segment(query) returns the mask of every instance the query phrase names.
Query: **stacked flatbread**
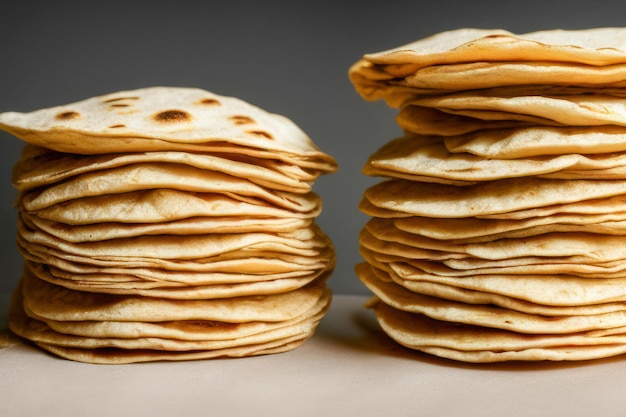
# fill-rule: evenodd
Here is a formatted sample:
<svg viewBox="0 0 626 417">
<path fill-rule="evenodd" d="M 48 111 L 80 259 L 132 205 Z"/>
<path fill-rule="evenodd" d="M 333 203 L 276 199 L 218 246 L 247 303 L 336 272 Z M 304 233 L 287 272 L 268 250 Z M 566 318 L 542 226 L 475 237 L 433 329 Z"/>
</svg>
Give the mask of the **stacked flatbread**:
<svg viewBox="0 0 626 417">
<path fill-rule="evenodd" d="M 371 217 L 359 237 L 364 262 L 355 267 L 360 278 L 375 295 L 371 304 L 383 329 L 391 338 L 408 347 L 443 357 L 470 362 L 491 362 L 513 360 L 587 360 L 626 353 L 626 30 L 618 27 L 575 31 L 545 31 L 519 35 L 500 30 L 463 29 L 446 32 L 398 48 L 365 56 L 350 69 L 350 77 L 358 92 L 367 100 L 382 99 L 399 110 L 397 121 L 406 134 L 387 143 L 371 156 L 363 169 L 366 174 L 385 178 L 365 192 L 359 208 Z"/>
<path fill-rule="evenodd" d="M 321 198 L 311 190 L 317 177 L 337 170 L 335 159 L 321 151 L 292 121 L 235 98 L 220 96 L 200 89 L 156 87 L 120 92 L 31 113 L 0 113 L 0 127 L 27 142 L 13 175 L 19 213 L 17 242 L 25 261 L 24 272 L 14 296 L 9 319 L 12 331 L 49 351 L 69 359 L 97 363 L 119 363 L 246 356 L 282 352 L 293 349 L 311 337 L 332 300 L 326 281 L 335 264 L 334 246 L 315 221 L 322 208 Z"/>
</svg>

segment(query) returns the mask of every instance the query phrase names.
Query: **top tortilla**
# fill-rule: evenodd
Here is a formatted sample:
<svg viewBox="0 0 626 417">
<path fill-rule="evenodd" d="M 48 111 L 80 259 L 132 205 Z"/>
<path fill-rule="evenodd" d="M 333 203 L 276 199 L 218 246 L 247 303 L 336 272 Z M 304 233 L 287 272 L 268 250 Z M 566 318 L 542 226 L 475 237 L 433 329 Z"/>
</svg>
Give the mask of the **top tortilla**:
<svg viewBox="0 0 626 417">
<path fill-rule="evenodd" d="M 452 88 L 448 83 L 440 84 L 441 77 L 430 78 L 426 85 L 416 85 L 415 82 L 394 84 L 394 82 L 409 77 L 424 68 L 444 67 L 450 65 L 481 62 L 490 63 L 528 63 L 537 62 L 546 65 L 554 64 L 564 68 L 566 72 L 579 72 L 577 68 L 568 69 L 569 64 L 585 66 L 602 66 L 622 64 L 626 62 L 626 28 L 601 28 L 582 30 L 550 30 L 533 32 L 519 35 L 500 29 L 479 29 L 469 28 L 443 32 L 411 43 L 375 53 L 366 54 L 349 69 L 349 76 L 357 91 L 365 100 L 385 99 L 391 107 L 399 107 L 405 99 L 413 94 L 416 86 L 426 90 L 430 88 Z"/>
<path fill-rule="evenodd" d="M 169 87 L 151 87 L 119 92 L 91 98 L 65 105 L 42 109 L 27 113 L 7 112 L 0 114 L 0 128 L 27 142 L 62 152 L 82 154 L 92 154 L 185 149 L 185 145 L 198 150 L 211 144 L 228 146 L 235 149 L 241 147 L 289 154 L 313 163 L 319 169 L 329 172 L 336 170 L 336 163 L 332 157 L 320 151 L 310 138 L 296 125 L 286 117 L 270 113 L 237 98 L 222 96 L 200 89 Z"/>
<path fill-rule="evenodd" d="M 471 28 L 450 30 L 405 45 L 392 48 L 385 51 L 365 55 L 366 60 L 379 64 L 392 64 L 415 63 L 423 66 L 482 60 L 487 61 L 519 60 L 524 61 L 542 59 L 548 61 L 573 62 L 594 65 L 606 65 L 626 62 L 626 28 L 615 28 L 607 27 L 581 30 L 546 30 L 520 34 L 516 34 L 500 29 L 483 29 Z"/>
</svg>

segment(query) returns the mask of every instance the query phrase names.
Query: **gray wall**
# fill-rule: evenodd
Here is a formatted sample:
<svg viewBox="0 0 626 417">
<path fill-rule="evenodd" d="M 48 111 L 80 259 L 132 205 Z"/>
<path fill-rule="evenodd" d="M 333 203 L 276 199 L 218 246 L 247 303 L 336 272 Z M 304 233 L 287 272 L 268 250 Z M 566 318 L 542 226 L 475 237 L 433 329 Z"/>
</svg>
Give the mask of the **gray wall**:
<svg viewBox="0 0 626 417">
<path fill-rule="evenodd" d="M 353 265 L 359 261 L 357 235 L 366 219 L 356 208 L 364 189 L 375 181 L 361 175 L 360 170 L 367 157 L 377 148 L 401 133 L 393 121 L 395 111 L 381 103 L 367 103 L 356 94 L 346 75 L 348 69 L 362 54 L 387 49 L 445 30 L 463 27 L 504 28 L 518 33 L 551 28 L 577 29 L 591 27 L 623 25 L 626 21 L 626 4 L 621 1 L 477 1 L 463 0 L 350 2 L 332 1 L 285 2 L 241 1 L 109 1 L 96 2 L 26 1 L 4 2 L 0 9 L 0 111 L 28 111 L 116 91 L 154 85 L 191 86 L 204 88 L 221 94 L 239 97 L 270 111 L 286 115 L 302 127 L 324 151 L 333 155 L 340 163 L 340 172 L 317 181 L 315 189 L 325 200 L 325 208 L 319 222 L 335 242 L 339 263 L 330 283 L 336 293 L 368 293 L 353 274 Z M 18 160 L 22 143 L 11 136 L 0 132 L 0 266 L 0 302 L 5 300 L 19 277 L 22 262 L 15 248 L 15 212 L 11 206 L 15 194 L 10 185 L 11 166 Z"/>
</svg>

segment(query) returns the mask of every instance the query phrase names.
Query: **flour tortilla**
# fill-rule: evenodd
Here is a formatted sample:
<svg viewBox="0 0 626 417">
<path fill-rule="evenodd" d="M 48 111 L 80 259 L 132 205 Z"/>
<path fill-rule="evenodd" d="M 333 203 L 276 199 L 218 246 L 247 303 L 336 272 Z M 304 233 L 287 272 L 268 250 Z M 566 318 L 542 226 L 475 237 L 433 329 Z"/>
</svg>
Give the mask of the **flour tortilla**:
<svg viewBox="0 0 626 417">
<path fill-rule="evenodd" d="M 603 337 L 596 337 L 588 332 L 560 335 L 530 335 L 476 326 L 452 324 L 430 319 L 420 314 L 413 314 L 398 310 L 378 301 L 373 303 L 378 321 L 385 332 L 397 342 L 403 346 L 445 358 L 467 362 L 482 363 L 489 363 L 515 360 L 520 361 L 538 361 L 542 360 L 561 361 L 586 360 L 596 359 L 619 355 L 626 352 L 625 333 Z"/>
<path fill-rule="evenodd" d="M 541 57 L 548 61 L 586 63 L 592 65 L 607 65 L 626 61 L 626 30 L 619 28 L 599 28 L 579 30 L 544 30 L 517 35 L 500 29 L 484 29 L 468 28 L 447 31 L 407 44 L 376 53 L 368 54 L 367 58 L 378 64 L 400 64 L 411 63 L 437 65 L 453 62 L 474 61 L 509 61 L 513 60 L 534 61 Z"/>
<path fill-rule="evenodd" d="M 60 335 L 51 331 L 40 330 L 35 334 L 25 333 L 27 337 L 38 343 L 50 344 L 54 346 L 87 349 L 117 348 L 131 350 L 141 350 L 145 349 L 169 352 L 210 351 L 218 351 L 227 349 L 242 348 L 252 345 L 264 345 L 278 340 L 307 339 L 311 337 L 318 322 L 307 323 L 267 332 L 263 334 L 239 338 L 227 341 L 182 341 L 170 339 L 148 338 L 125 339 L 107 338 L 103 339 Z"/>
<path fill-rule="evenodd" d="M 197 193 L 206 193 L 223 194 L 242 201 L 258 199 L 265 201 L 269 204 L 295 211 L 309 211 L 314 208 L 311 199 L 301 194 L 269 189 L 256 185 L 248 180 L 220 173 L 178 164 L 158 163 L 142 163 L 81 174 L 65 181 L 26 193 L 21 199 L 21 203 L 25 210 L 30 211 L 40 210 L 67 201 L 82 198 L 164 188 Z"/>
<path fill-rule="evenodd" d="M 190 320 L 159 322 L 80 321 L 55 321 L 36 316 L 33 312 L 27 310 L 26 315 L 37 320 L 43 321 L 53 330 L 59 333 L 71 335 L 98 338 L 135 338 L 150 337 L 166 339 L 189 340 L 203 340 L 226 341 L 258 334 L 298 324 L 312 320 L 317 321 L 327 312 L 331 302 L 332 295 L 328 290 L 312 308 L 306 311 L 301 315 L 289 320 L 277 322 L 265 322 L 261 321 L 240 323 L 230 323 L 214 321 Z"/>
<path fill-rule="evenodd" d="M 440 219 L 415 216 L 411 217 L 395 219 L 379 219 L 375 221 L 384 222 L 389 227 L 394 227 L 409 233 L 440 240 L 452 240 L 458 243 L 465 243 L 485 241 L 506 237 L 523 237 L 558 231 L 584 231 L 590 233 L 613 234 L 622 235 L 625 230 L 626 212 L 616 212 L 603 214 L 580 214 L 558 213 L 547 216 L 541 216 L 522 219 L 490 219 L 473 217 L 453 219 Z"/>
<path fill-rule="evenodd" d="M 405 278 L 434 277 L 435 281 L 439 277 L 452 277 L 461 279 L 471 277 L 511 276 L 511 279 L 538 276 L 571 276 L 588 279 L 621 279 L 626 278 L 626 269 L 623 261 L 619 261 L 593 264 L 585 264 L 564 259 L 553 258 L 550 263 L 546 263 L 544 259 L 538 257 L 532 258 L 517 258 L 512 260 L 508 259 L 504 261 L 478 260 L 472 258 L 437 260 L 409 259 L 374 251 L 362 246 L 358 249 L 364 260 L 371 265 L 388 272 L 395 270 Z"/>
<path fill-rule="evenodd" d="M 126 338 L 98 338 L 61 334 L 50 329 L 45 323 L 27 319 L 24 328 L 20 335 L 37 343 L 43 343 L 58 346 L 85 349 L 118 348 L 132 350 L 141 350 L 146 349 L 170 352 L 203 351 L 215 351 L 270 343 L 277 340 L 310 338 L 319 321 L 319 317 L 315 320 L 310 319 L 303 322 L 253 335 L 240 337 L 229 340 L 182 340 L 154 337 Z M 14 325 L 18 332 L 23 329 Z"/>
<path fill-rule="evenodd" d="M 444 276 L 417 270 L 400 263 L 389 263 L 384 273 L 388 278 L 413 291 L 416 287 L 412 284 L 431 284 L 439 286 L 446 286 L 493 295 L 503 296 L 543 306 L 560 307 L 586 306 L 591 310 L 594 305 L 610 303 L 620 303 L 623 310 L 626 305 L 626 292 L 624 288 L 625 278 L 602 278 L 592 277 L 588 278 L 565 274 L 526 274 L 522 275 L 504 274 L 483 274 L 464 277 L 456 277 Z"/>
<path fill-rule="evenodd" d="M 330 243 L 325 245 L 317 256 L 301 256 L 283 253 L 274 253 L 267 251 L 245 251 L 238 256 L 232 253 L 215 257 L 211 259 L 187 260 L 182 260 L 163 263 L 164 268 L 142 265 L 115 265 L 115 263 L 99 262 L 86 257 L 70 256 L 64 252 L 47 249 L 40 245 L 29 244 L 27 249 L 22 246 L 18 238 L 18 246 L 25 259 L 44 264 L 76 275 L 101 273 L 119 276 L 124 275 L 135 277 L 139 280 L 175 282 L 191 284 L 217 284 L 247 282 L 245 277 L 249 275 L 256 281 L 261 280 L 266 277 L 270 280 L 274 274 L 280 274 L 311 271 L 326 268 L 329 263 L 334 261 L 334 246 Z"/>
<path fill-rule="evenodd" d="M 622 260 L 603 263 L 588 264 L 566 258 L 552 258 L 547 263 L 545 258 L 537 257 L 528 257 L 493 261 L 495 260 L 480 260 L 475 258 L 449 259 L 442 262 L 433 262 L 425 260 L 390 259 L 391 263 L 397 261 L 406 263 L 413 267 L 443 276 L 471 276 L 489 274 L 511 274 L 515 275 L 550 274 L 566 274 L 589 278 L 621 278 L 626 277 L 626 265 Z"/>
<path fill-rule="evenodd" d="M 443 96 L 418 98 L 410 102 L 410 105 L 433 108 L 444 112 L 488 121 L 493 120 L 516 120 L 538 124 L 570 126 L 600 126 L 605 125 L 626 126 L 626 108 L 623 97 L 606 96 L 599 93 L 591 95 L 543 96 L 530 95 L 498 96 L 473 92 L 462 92 Z"/>
<path fill-rule="evenodd" d="M 398 81 L 390 80 L 389 84 L 410 87 L 416 89 L 444 91 L 475 90 L 506 86 L 522 86 L 533 89 L 536 85 L 559 86 L 585 86 L 604 89 L 615 87 L 623 87 L 626 76 L 626 67 L 623 63 L 619 64 L 599 66 L 573 63 L 562 63 L 543 61 L 508 61 L 504 62 L 471 62 L 433 66 L 422 68 Z"/>
<path fill-rule="evenodd" d="M 577 259 L 584 263 L 602 263 L 624 259 L 626 253 L 621 248 L 625 246 L 626 237 L 619 235 L 610 235 L 582 232 L 554 232 L 528 236 L 524 239 L 514 238 L 505 238 L 481 242 L 460 243 L 456 241 L 431 239 L 402 231 L 392 226 L 389 221 L 374 218 L 366 223 L 362 236 L 383 241 L 388 248 L 398 248 L 397 253 L 402 253 L 402 249 L 421 249 L 447 252 L 451 254 L 463 254 L 467 257 L 494 260 L 499 260 L 524 257 L 545 257 L 547 263 L 550 257 L 569 257 Z M 407 252 L 406 258 L 413 258 Z"/>
<path fill-rule="evenodd" d="M 507 131 L 539 128 L 557 130 L 587 129 L 592 137 L 596 136 L 601 140 L 622 140 L 617 138 L 603 135 L 603 131 L 612 128 L 623 131 L 624 115 L 623 98 L 617 97 L 601 98 L 596 95 L 551 97 L 547 96 L 525 96 L 510 97 L 454 97 L 435 98 L 429 97 L 420 99 L 420 103 L 429 106 L 441 105 L 446 107 L 426 107 L 412 104 L 404 106 L 397 115 L 396 122 L 406 131 L 422 135 L 438 135 L 446 137 L 463 136 L 473 134 L 490 136 L 489 130 Z M 599 153 L 604 148 L 623 150 L 623 144 L 599 142 L 599 147 L 590 153 Z M 589 148 L 590 142 L 584 143 L 558 143 L 559 149 L 582 148 Z M 540 149 L 550 149 L 550 141 L 537 146 Z M 601 133 L 594 135 L 588 127 L 592 127 Z M 551 155 L 559 152 L 552 150 Z"/>
<path fill-rule="evenodd" d="M 514 212 L 520 210 L 616 196 L 626 192 L 626 182 L 615 180 L 598 181 L 588 180 L 564 181 L 529 177 L 527 178 L 510 178 L 481 183 L 473 186 L 457 187 L 451 185 L 422 183 L 405 180 L 387 180 L 374 185 L 365 191 L 364 196 L 371 204 L 382 209 L 420 216 L 439 218 L 453 218 L 481 216 Z"/>
<path fill-rule="evenodd" d="M 38 210 L 32 214 L 45 219 L 71 225 L 80 225 L 112 222 L 149 224 L 163 222 L 168 222 L 196 217 L 220 218 L 224 216 L 235 217 L 258 217 L 293 218 L 311 219 L 318 216 L 322 209 L 322 200 L 316 193 L 310 193 L 300 196 L 303 204 L 311 205 L 311 210 L 304 212 L 289 210 L 271 205 L 262 201 L 242 200 L 225 195 L 209 193 L 192 193 L 170 189 L 155 189 L 75 199 Z"/>
<path fill-rule="evenodd" d="M 589 155 L 626 151 L 626 129 L 616 126 L 574 127 L 536 127 L 516 129 L 490 129 L 465 135 L 451 136 L 444 139 L 446 147 L 451 153 L 468 153 L 486 158 L 508 159 L 532 157 L 546 155 L 558 155 L 574 153 L 579 153 Z"/>
<path fill-rule="evenodd" d="M 379 279 L 386 281 L 392 281 L 412 291 L 437 296 L 429 291 L 421 292 L 426 285 L 441 288 L 445 285 L 448 295 L 454 289 L 458 292 L 487 294 L 491 297 L 515 299 L 515 303 L 524 304 L 524 308 L 513 308 L 510 303 L 503 306 L 528 312 L 543 314 L 538 311 L 537 306 L 549 307 L 559 311 L 576 306 L 594 306 L 589 311 L 599 308 L 599 304 L 614 303 L 624 304 L 622 283 L 626 277 L 625 273 L 604 276 L 600 274 L 591 274 L 585 275 L 563 268 L 556 267 L 547 271 L 538 270 L 531 265 L 524 265 L 523 270 L 510 270 L 514 268 L 494 268 L 461 273 L 447 273 L 445 265 L 425 262 L 401 262 L 383 258 L 377 254 L 362 250 L 365 265 L 370 266 Z M 478 295 L 472 302 L 468 295 L 464 294 L 463 302 L 476 303 L 481 299 Z M 527 303 L 534 303 L 533 309 L 529 310 Z M 356 268 L 365 268 L 359 264 Z M 546 289 L 542 292 L 543 284 Z M 462 300 L 453 297 L 451 299 Z"/>
<path fill-rule="evenodd" d="M 405 218 L 409 218 L 414 216 L 409 213 L 401 212 L 390 209 L 378 207 L 368 199 L 366 195 L 364 195 L 359 202 L 358 207 L 361 212 L 371 217 L 376 217 L 390 219 Z"/>
<path fill-rule="evenodd" d="M 103 271 L 132 274 L 137 270 L 139 275 L 158 276 L 169 276 L 162 271 L 205 273 L 217 272 L 224 273 L 251 273 L 255 274 L 272 273 L 279 273 L 297 270 L 308 270 L 313 267 L 326 265 L 333 257 L 334 248 L 330 242 L 326 243 L 315 256 L 294 254 L 283 251 L 279 252 L 262 247 L 252 247 L 240 250 L 220 254 L 209 258 L 187 259 L 127 258 L 122 262 L 118 259 L 103 259 L 67 253 L 63 251 L 37 244 L 26 242 L 18 235 L 17 240 L 18 248 L 23 257 L 34 262 L 44 263 L 56 266 L 67 271 Z"/>
<path fill-rule="evenodd" d="M 485 130 L 518 129 L 537 126 L 538 122 L 541 126 L 561 126 L 555 122 L 545 119 L 537 119 L 537 118 L 526 120 L 516 119 L 483 120 L 468 116 L 446 112 L 435 108 L 407 105 L 400 110 L 395 119 L 396 123 L 405 131 L 421 135 L 436 135 L 445 137 L 477 133 Z"/>
<path fill-rule="evenodd" d="M 38 263 L 26 260 L 26 267 L 36 272 L 36 268 L 45 268 L 49 274 L 60 280 L 69 281 L 91 285 L 101 285 L 106 286 L 118 284 L 122 286 L 127 285 L 135 285 L 139 288 L 157 288 L 174 289 L 184 287 L 207 286 L 236 286 L 236 284 L 255 283 L 285 279 L 307 278 L 311 276 L 317 276 L 320 272 L 332 269 L 335 260 L 333 256 L 328 256 L 327 259 L 320 258 L 318 263 L 313 265 L 294 265 L 290 271 L 287 267 L 284 272 L 266 272 L 264 267 L 258 271 L 252 270 L 247 271 L 243 267 L 241 272 L 201 272 L 131 268 L 90 268 L 83 265 L 76 267 L 72 265 L 65 269 L 55 265 Z M 61 266 L 68 266 L 67 262 Z"/>
<path fill-rule="evenodd" d="M 289 320 L 299 316 L 314 306 L 327 291 L 325 282 L 319 281 L 293 291 L 278 294 L 251 296 L 206 300 L 175 300 L 136 296 L 91 293 L 72 290 L 51 284 L 39 279 L 26 271 L 22 278 L 22 286 L 24 302 L 27 308 L 39 317 L 60 321 L 83 321 L 88 320 L 105 321 L 154 322 L 178 320 L 208 320 L 232 323 L 238 323 L 256 321 L 267 321 L 272 322 Z"/>
<path fill-rule="evenodd" d="M 91 242 L 148 235 L 184 235 L 218 233 L 253 233 L 257 232 L 276 233 L 286 233 L 311 226 L 313 219 L 250 217 L 195 217 L 168 222 L 150 223 L 123 223 L 115 222 L 80 225 L 70 225 L 44 219 L 22 210 L 19 214 L 22 221 L 32 229 L 39 229 L 62 240 L 72 242 Z"/>
<path fill-rule="evenodd" d="M 67 359 L 89 363 L 106 364 L 121 364 L 165 360 L 169 361 L 205 359 L 223 357 L 240 357 L 285 352 L 301 346 L 306 340 L 312 336 L 313 331 L 308 333 L 286 338 L 282 338 L 265 343 L 210 350 L 168 351 L 149 349 L 136 349 L 102 348 L 95 349 L 73 348 L 40 342 L 36 343 L 39 347 L 56 355 Z M 42 325 L 25 315 L 23 300 L 21 296 L 20 283 L 12 298 L 9 325 L 18 334 L 26 332 L 31 324 Z M 200 320 L 204 323 L 215 323 L 215 321 Z M 221 323 L 222 326 L 233 326 L 233 324 Z M 164 323 L 153 323 L 157 325 Z"/>
<path fill-rule="evenodd" d="M 132 164 L 145 163 L 165 163 L 182 164 L 205 170 L 219 172 L 237 177 L 245 178 L 259 185 L 270 188 L 294 192 L 310 192 L 312 182 L 320 175 L 319 171 L 303 169 L 297 166 L 268 159 L 237 158 L 227 154 L 204 154 L 184 152 L 157 152 L 121 153 L 98 155 L 79 155 L 57 152 L 33 145 L 27 144 L 24 148 L 21 158 L 13 168 L 12 184 L 22 193 L 31 189 L 59 182 L 71 177 L 89 172 L 100 171 Z"/>
<path fill-rule="evenodd" d="M 87 349 L 71 348 L 43 343 L 36 344 L 41 348 L 65 359 L 81 362 L 96 364 L 106 364 L 113 365 L 161 361 L 180 361 L 203 360 L 217 358 L 237 358 L 275 354 L 291 351 L 303 345 L 312 335 L 306 337 L 293 337 L 258 345 L 214 350 L 196 351 L 172 352 L 156 350 L 133 350 L 113 348 Z"/>
<path fill-rule="evenodd" d="M 579 361 L 601 359 L 621 355 L 626 351 L 623 345 L 619 344 L 610 344 L 598 346 L 565 346 L 546 349 L 533 349 L 518 351 L 495 352 L 491 351 L 458 351 L 450 349 L 434 347 L 428 347 L 423 349 L 424 352 L 437 356 L 460 361 L 478 363 L 491 363 L 509 361 Z"/>
<path fill-rule="evenodd" d="M 429 282 L 412 281 L 408 282 L 394 279 L 394 282 L 413 292 L 443 299 L 473 304 L 490 304 L 512 310 L 533 314 L 560 316 L 598 314 L 603 314 L 623 310 L 625 305 L 624 301 L 609 301 L 605 303 L 567 306 L 548 306 L 530 302 L 513 297 L 475 290 L 470 290 L 450 285 L 440 284 Z"/>
<path fill-rule="evenodd" d="M 395 47 L 380 52 L 367 54 L 351 67 L 348 74 L 358 93 L 366 100 L 385 99 L 391 107 L 400 107 L 411 94 L 409 89 L 396 86 L 392 81 L 406 78 L 427 67 L 439 67 L 452 64 L 460 64 L 481 62 L 490 63 L 525 63 L 546 62 L 562 65 L 566 63 L 576 65 L 580 64 L 600 66 L 604 65 L 623 64 L 626 60 L 626 31 L 621 28 L 601 28 L 582 30 L 548 30 L 522 34 L 515 34 L 499 29 L 481 29 L 467 28 L 443 32 L 408 44 Z"/>
<path fill-rule="evenodd" d="M 618 217 L 620 212 L 619 208 L 621 203 L 625 200 L 626 195 L 621 194 L 603 198 L 596 198 L 588 200 L 583 200 L 570 203 L 558 204 L 552 204 L 541 207 L 530 208 L 513 211 L 506 213 L 489 214 L 480 217 L 487 219 L 511 219 L 518 220 L 550 216 L 557 214 L 594 215 L 603 215 L 613 213 Z"/>
<path fill-rule="evenodd" d="M 547 316 L 525 313 L 500 307 L 488 305 L 476 305 L 442 299 L 412 292 L 397 284 L 380 280 L 373 274 L 363 274 L 358 277 L 370 290 L 386 304 L 397 309 L 413 313 L 423 314 L 436 320 L 500 329 L 529 334 L 565 334 L 600 329 L 606 329 L 614 327 L 623 327 L 626 322 L 626 309 L 595 315 Z"/>
<path fill-rule="evenodd" d="M 111 338 L 124 339 L 152 338 L 185 341 L 211 341 L 242 345 L 251 343 L 253 341 L 241 339 L 259 335 L 271 339 L 281 339 L 289 335 L 277 333 L 276 331 L 309 331 L 311 325 L 316 325 L 328 309 L 330 302 L 329 297 L 323 297 L 316 305 L 301 316 L 282 322 L 271 322 L 225 323 L 213 321 L 193 321 L 189 320 L 158 323 L 104 322 L 63 322 L 33 318 L 37 320 L 44 321 L 50 330 L 59 334 L 101 339 Z M 29 317 L 32 312 L 26 312 Z M 274 332 L 273 336 L 268 332 Z"/>
<path fill-rule="evenodd" d="M 185 145 L 192 145 L 191 149 L 210 149 L 213 144 L 220 146 L 224 144 L 234 150 L 241 147 L 273 153 L 291 155 L 290 160 L 301 160 L 301 165 L 329 172 L 336 170 L 336 163 L 332 157 L 320 151 L 307 135 L 288 118 L 267 112 L 238 98 L 222 96 L 197 88 L 168 87 L 151 87 L 134 90 L 118 92 L 91 98 L 65 105 L 35 111 L 28 113 L 8 112 L 0 114 L 0 128 L 32 144 L 62 152 L 81 154 L 93 154 L 187 149 Z"/>
<path fill-rule="evenodd" d="M 314 226 L 284 234 L 255 233 L 237 234 L 181 235 L 144 236 L 122 239 L 113 239 L 101 242 L 87 242 L 79 243 L 65 242 L 40 230 L 29 229 L 22 223 L 18 221 L 18 239 L 23 243 L 23 247 L 28 248 L 29 244 L 33 244 L 76 255 L 96 259 L 124 262 L 126 260 L 141 259 L 168 260 L 201 259 L 243 250 L 260 249 L 304 256 L 315 256 L 319 253 L 319 249 L 327 244 L 328 239 L 318 226 Z"/>
<path fill-rule="evenodd" d="M 276 294 L 295 290 L 309 284 L 315 280 L 325 280 L 334 266 L 331 262 L 326 269 L 322 269 L 305 274 L 283 274 L 286 276 L 266 277 L 258 280 L 242 278 L 238 283 L 187 284 L 167 282 L 143 281 L 132 280 L 133 276 L 111 276 L 107 274 L 92 274 L 85 276 L 71 275 L 57 269 L 49 268 L 29 262 L 29 270 L 39 278 L 53 284 L 73 290 L 107 294 L 134 295 L 170 299 L 193 300 Z"/>
<path fill-rule="evenodd" d="M 30 316 L 31 312 L 27 307 L 20 311 L 19 306 L 13 307 L 11 318 L 12 329 L 22 336 L 32 341 L 74 348 L 89 349 L 112 347 L 127 349 L 152 349 L 170 351 L 215 350 L 266 343 L 293 337 L 309 337 L 312 333 L 327 309 L 330 301 L 328 294 L 300 316 L 278 323 L 253 322 L 236 324 L 202 321 L 176 321 L 163 323 L 75 322 L 57 322 Z M 211 323 L 215 323 L 218 332 L 211 332 Z M 201 329 L 203 323 L 209 329 Z M 178 337 L 166 337 L 169 333 Z M 190 333 L 193 328 L 197 333 Z"/>
<path fill-rule="evenodd" d="M 450 153 L 439 136 L 430 136 L 408 135 L 390 141 L 371 155 L 363 168 L 363 173 L 372 176 L 382 176 L 429 182 L 452 183 L 456 185 L 470 185 L 478 181 L 487 181 L 506 178 L 533 176 L 570 179 L 585 178 L 592 175 L 596 178 L 607 176 L 623 178 L 624 172 L 616 169 L 626 167 L 626 153 L 615 153 L 592 156 L 577 154 L 567 154 L 548 156 L 529 157 L 521 159 L 486 159 L 481 156 L 465 153 Z"/>
<path fill-rule="evenodd" d="M 453 252 L 442 249 L 434 249 L 422 248 L 399 243 L 385 241 L 378 238 L 364 228 L 359 232 L 359 242 L 361 247 L 370 251 L 377 253 L 395 257 L 398 260 L 423 260 L 444 261 L 456 258 L 464 258 L 468 256 L 465 252 Z"/>
</svg>

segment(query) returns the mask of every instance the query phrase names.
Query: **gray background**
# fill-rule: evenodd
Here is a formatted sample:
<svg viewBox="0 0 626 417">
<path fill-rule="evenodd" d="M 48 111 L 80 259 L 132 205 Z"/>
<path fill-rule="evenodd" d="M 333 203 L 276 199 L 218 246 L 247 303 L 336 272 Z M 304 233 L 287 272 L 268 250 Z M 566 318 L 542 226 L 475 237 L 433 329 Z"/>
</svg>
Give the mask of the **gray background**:
<svg viewBox="0 0 626 417">
<path fill-rule="evenodd" d="M 463 27 L 502 28 L 518 33 L 553 28 L 576 29 L 605 26 L 622 26 L 626 21 L 626 4 L 622 1 L 447 1 L 311 1 L 307 2 L 249 1 L 109 1 L 100 2 L 24 1 L 4 2 L 0 9 L 0 111 L 28 111 L 78 100 L 115 91 L 157 85 L 200 87 L 221 94 L 239 97 L 265 109 L 291 118 L 326 152 L 334 156 L 340 165 L 339 173 L 319 179 L 314 190 L 323 197 L 325 204 L 319 223 L 335 242 L 339 263 L 329 284 L 336 293 L 367 294 L 354 274 L 353 267 L 359 261 L 357 235 L 366 219 L 356 208 L 362 192 L 377 180 L 364 177 L 360 172 L 363 163 L 375 149 L 401 133 L 393 119 L 396 113 L 382 102 L 366 103 L 355 92 L 347 77 L 347 68 L 365 53 L 388 49 L 441 31 Z M 11 167 L 18 160 L 22 142 L 0 131 L 0 266 L 0 304 L 5 303 L 21 272 L 21 259 L 15 247 L 15 210 L 11 207 L 15 194 L 10 184 Z"/>
</svg>

